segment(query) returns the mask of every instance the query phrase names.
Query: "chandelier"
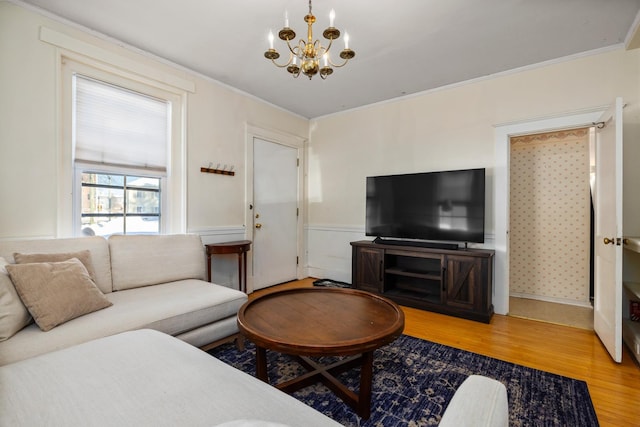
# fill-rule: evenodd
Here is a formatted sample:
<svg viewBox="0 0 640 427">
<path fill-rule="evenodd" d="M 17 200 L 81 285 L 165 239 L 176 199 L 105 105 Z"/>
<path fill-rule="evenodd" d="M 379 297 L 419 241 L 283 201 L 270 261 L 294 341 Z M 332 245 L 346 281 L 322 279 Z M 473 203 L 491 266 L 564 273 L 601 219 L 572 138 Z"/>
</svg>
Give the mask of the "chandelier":
<svg viewBox="0 0 640 427">
<path fill-rule="evenodd" d="M 323 37 L 329 41 L 326 47 L 321 44 L 320 40 L 313 40 L 313 34 L 312 27 L 316 20 L 312 12 L 311 0 L 309 0 L 309 12 L 303 19 L 308 25 L 307 40 L 300 39 L 297 45 L 292 46 L 291 42 L 296 36 L 295 32 L 289 27 L 288 16 L 285 12 L 285 26 L 278 32 L 278 37 L 286 42 L 290 53 L 288 61 L 284 64 L 279 64 L 275 61 L 281 56 L 273 46 L 274 36 L 272 32 L 269 33 L 269 48 L 263 55 L 269 59 L 279 68 L 284 68 L 296 78 L 302 73 L 312 79 L 318 72 L 323 80 L 333 73 L 333 67 L 337 68 L 342 67 L 355 56 L 355 52 L 348 47 L 349 37 L 347 32 L 344 37 L 344 48 L 339 55 L 345 62 L 337 65 L 331 61 L 329 54 L 333 41 L 340 37 L 340 31 L 334 27 L 335 11 L 331 10 L 329 27 L 324 30 Z"/>
</svg>

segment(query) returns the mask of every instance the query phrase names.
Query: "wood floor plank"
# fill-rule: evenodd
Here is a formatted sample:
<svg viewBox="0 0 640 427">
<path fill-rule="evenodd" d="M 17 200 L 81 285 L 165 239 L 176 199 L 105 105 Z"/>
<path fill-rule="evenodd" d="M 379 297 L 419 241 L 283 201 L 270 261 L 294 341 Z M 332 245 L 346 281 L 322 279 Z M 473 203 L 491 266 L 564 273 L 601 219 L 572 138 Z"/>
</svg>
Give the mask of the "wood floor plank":
<svg viewBox="0 0 640 427">
<path fill-rule="evenodd" d="M 403 307 L 405 314 L 405 334 L 423 339 L 529 367 L 581 380 L 587 382 L 593 403 L 601 426 L 640 426 L 640 368 L 625 346 L 622 364 L 614 363 L 593 331 L 500 315 L 494 315 L 490 324 L 481 323 L 411 308 Z M 264 293 L 290 287 L 313 286 L 314 279 L 310 278 L 273 287 L 253 293 L 251 298 Z"/>
</svg>

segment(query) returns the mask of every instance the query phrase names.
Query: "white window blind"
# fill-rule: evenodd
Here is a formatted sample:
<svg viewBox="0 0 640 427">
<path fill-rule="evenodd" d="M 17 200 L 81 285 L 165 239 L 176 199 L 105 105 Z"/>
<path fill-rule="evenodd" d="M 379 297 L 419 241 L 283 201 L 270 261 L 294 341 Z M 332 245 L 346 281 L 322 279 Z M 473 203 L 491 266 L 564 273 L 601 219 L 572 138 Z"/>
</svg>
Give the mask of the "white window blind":
<svg viewBox="0 0 640 427">
<path fill-rule="evenodd" d="M 74 84 L 75 160 L 81 162 L 96 163 L 117 166 L 128 166 L 162 171 L 166 171 L 169 131 L 170 103 L 166 101 L 79 75 L 74 75 Z"/>
</svg>

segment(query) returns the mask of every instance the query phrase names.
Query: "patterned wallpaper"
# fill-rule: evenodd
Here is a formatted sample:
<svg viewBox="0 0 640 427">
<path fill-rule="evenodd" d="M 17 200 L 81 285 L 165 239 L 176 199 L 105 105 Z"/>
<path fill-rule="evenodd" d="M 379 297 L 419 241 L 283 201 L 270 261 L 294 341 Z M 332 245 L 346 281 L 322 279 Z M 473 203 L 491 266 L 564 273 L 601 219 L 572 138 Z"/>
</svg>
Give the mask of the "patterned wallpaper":
<svg viewBox="0 0 640 427">
<path fill-rule="evenodd" d="M 520 296 L 546 299 L 559 302 L 588 303 L 589 297 L 590 194 L 589 187 L 589 129 L 572 130 L 511 138 L 510 181 L 510 294 Z"/>
</svg>

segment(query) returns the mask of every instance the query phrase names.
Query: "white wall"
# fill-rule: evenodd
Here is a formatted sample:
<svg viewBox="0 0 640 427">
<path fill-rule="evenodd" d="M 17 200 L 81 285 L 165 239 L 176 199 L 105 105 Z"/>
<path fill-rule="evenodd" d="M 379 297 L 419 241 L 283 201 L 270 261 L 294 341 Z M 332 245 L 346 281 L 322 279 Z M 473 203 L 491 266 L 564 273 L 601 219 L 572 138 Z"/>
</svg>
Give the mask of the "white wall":
<svg viewBox="0 0 640 427">
<path fill-rule="evenodd" d="M 245 182 L 245 128 L 249 124 L 303 136 L 307 136 L 308 120 L 284 111 L 200 76 L 163 63 L 95 37 L 11 3 L 0 2 L 0 58 L 2 63 L 0 79 L 0 108 L 2 124 L 0 128 L 0 184 L 2 202 L 0 206 L 0 238 L 15 237 L 56 236 L 56 174 L 59 163 L 56 159 L 56 149 L 60 132 L 59 113 L 58 52 L 57 47 L 39 40 L 40 28 L 44 26 L 118 55 L 157 72 L 194 82 L 196 92 L 187 94 L 186 154 L 187 184 L 187 229 L 201 231 L 214 230 L 214 234 L 222 227 L 231 227 L 234 233 L 243 227 Z M 200 173 L 200 166 L 207 166 L 209 162 L 234 165 L 237 174 L 233 177 Z"/>
<path fill-rule="evenodd" d="M 56 159 L 57 128 L 55 50 L 50 46 L 38 41 L 39 26 L 42 21 L 35 15 L 3 1 L 0 6 L 0 94 L 0 200 L 0 237 L 23 236 L 53 236 L 56 229 L 56 194 L 55 179 L 57 170 Z"/>
<path fill-rule="evenodd" d="M 304 137 L 308 135 L 308 120 L 282 110 L 196 74 L 89 34 L 18 5 L 0 1 L 0 134 L 0 238 L 62 237 L 58 230 L 57 179 L 63 161 L 57 157 L 61 137 L 59 64 L 60 48 L 40 40 L 41 27 L 45 27 L 120 58 L 125 63 L 148 70 L 168 80 L 175 78 L 194 83 L 195 93 L 187 93 L 186 112 L 186 231 L 201 233 L 204 243 L 244 238 L 245 180 L 245 137 L 247 124 Z M 223 265 L 218 266 L 217 280 L 223 284 L 237 281 L 235 257 L 222 257 Z M 234 177 L 201 173 L 200 166 L 208 166 L 209 162 L 234 165 L 236 173 Z"/>
<path fill-rule="evenodd" d="M 638 67 L 640 52 L 616 50 L 456 86 L 313 120 L 310 132 L 308 180 L 308 227 L 309 233 L 308 258 L 321 265 L 332 266 L 322 270 L 325 277 L 344 277 L 344 271 L 350 271 L 350 259 L 344 251 L 337 253 L 335 247 L 348 247 L 352 234 L 339 232 L 345 228 L 364 230 L 365 208 L 365 177 L 370 175 L 482 167 L 487 168 L 486 247 L 493 247 L 495 227 L 494 221 L 495 127 L 507 123 L 530 120 L 584 110 L 609 104 L 618 96 L 622 96 L 628 105 L 625 111 L 625 200 L 625 231 L 631 234 L 640 233 L 640 222 L 637 215 L 640 197 L 631 187 L 640 180 L 637 143 L 640 121 L 638 103 L 640 96 Z M 509 293 L 504 280 L 495 282 L 494 293 Z M 496 263 L 501 266 L 503 262 L 497 258 Z"/>
<path fill-rule="evenodd" d="M 307 154 L 307 180 L 308 202 L 306 220 L 308 269 L 313 275 L 350 281 L 351 263 L 349 241 L 364 238 L 364 184 L 367 175 L 474 167 L 486 167 L 488 172 L 487 215 L 487 246 L 492 247 L 494 228 L 494 125 L 520 121 L 609 104 L 615 96 L 623 96 L 628 105 L 625 111 L 625 233 L 640 236 L 640 224 L 635 213 L 640 210 L 640 197 L 633 187 L 640 179 L 637 161 L 640 156 L 639 88 L 640 58 L 638 51 L 615 51 L 419 95 L 318 119 L 310 122 L 190 72 L 166 64 L 98 38 L 19 6 L 0 0 L 0 238 L 55 237 L 57 232 L 57 182 L 61 161 L 56 156 L 60 137 L 58 51 L 56 47 L 39 40 L 39 31 L 42 26 L 67 34 L 169 76 L 174 76 L 194 82 L 195 92 L 187 95 L 186 162 L 186 230 L 202 234 L 204 243 L 242 238 L 244 234 L 245 184 L 245 126 L 249 124 L 311 139 Z M 209 163 L 234 164 L 237 174 L 233 177 L 200 173 L 199 168 Z M 235 266 L 231 258 L 221 281 L 233 280 Z"/>
</svg>

